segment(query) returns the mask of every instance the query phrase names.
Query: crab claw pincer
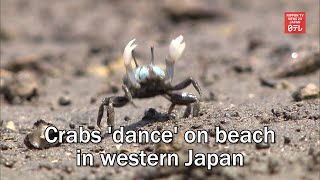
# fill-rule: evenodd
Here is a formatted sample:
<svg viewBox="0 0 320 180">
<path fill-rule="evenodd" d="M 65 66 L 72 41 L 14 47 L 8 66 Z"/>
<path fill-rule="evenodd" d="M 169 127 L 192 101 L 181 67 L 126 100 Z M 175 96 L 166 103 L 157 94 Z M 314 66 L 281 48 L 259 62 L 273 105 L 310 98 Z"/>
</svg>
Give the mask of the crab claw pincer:
<svg viewBox="0 0 320 180">
<path fill-rule="evenodd" d="M 131 61 L 133 57 L 132 58 L 132 54 L 133 50 L 138 46 L 135 44 L 133 44 L 135 40 L 136 39 L 134 39 L 130 41 L 125 48 L 123 54 L 124 63 L 126 70 L 128 79 L 131 84 L 132 85 L 137 88 L 141 87 L 140 86 L 140 85 L 135 78 L 134 72 L 131 65 Z"/>
<path fill-rule="evenodd" d="M 183 36 L 181 35 L 174 39 L 172 40 L 169 46 L 169 54 L 167 58 L 166 59 L 166 70 L 168 77 L 168 82 L 171 82 L 173 78 L 174 74 L 174 67 L 175 61 L 179 59 L 181 56 L 184 50 L 186 45 L 184 41 L 183 43 Z"/>
</svg>

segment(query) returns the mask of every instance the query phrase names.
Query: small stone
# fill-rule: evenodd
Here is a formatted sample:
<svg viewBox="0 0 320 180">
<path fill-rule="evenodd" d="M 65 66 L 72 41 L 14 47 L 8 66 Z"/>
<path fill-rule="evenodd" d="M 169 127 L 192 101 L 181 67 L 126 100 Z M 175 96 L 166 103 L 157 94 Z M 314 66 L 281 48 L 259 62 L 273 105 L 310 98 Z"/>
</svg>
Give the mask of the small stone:
<svg viewBox="0 0 320 180">
<path fill-rule="evenodd" d="M 150 146 L 147 146 L 143 149 L 148 152 L 152 152 L 153 150 L 154 149 Z"/>
<path fill-rule="evenodd" d="M 296 101 L 300 101 L 306 99 L 319 98 L 320 96 L 320 90 L 318 86 L 312 83 L 309 83 L 309 84 L 303 87 L 301 87 L 295 91 L 292 95 L 293 99 Z"/>
<path fill-rule="evenodd" d="M 157 131 L 160 131 L 164 128 L 161 126 L 157 126 L 156 130 L 157 128 Z"/>
<path fill-rule="evenodd" d="M 157 111 L 153 108 L 149 108 L 146 112 L 145 110 L 144 117 L 141 119 L 145 120 L 148 120 L 153 118 L 157 113 Z"/>
<path fill-rule="evenodd" d="M 88 127 L 87 125 L 88 129 L 92 130 L 96 127 L 93 125 L 88 125 Z"/>
<path fill-rule="evenodd" d="M 1 143 L 0 145 L 0 149 L 3 150 L 8 150 L 10 148 L 6 145 Z"/>
<path fill-rule="evenodd" d="M 270 144 L 268 143 L 261 142 L 263 143 L 257 143 L 256 145 L 256 149 L 260 150 L 261 149 L 266 149 L 270 148 Z"/>
<path fill-rule="evenodd" d="M 275 88 L 277 84 L 277 82 L 273 80 L 262 78 L 259 79 L 260 81 L 261 86 L 270 87 L 271 88 Z"/>
<path fill-rule="evenodd" d="M 7 167 L 10 168 L 12 168 L 14 166 L 15 162 L 16 161 L 8 160 L 3 164 Z"/>
<path fill-rule="evenodd" d="M 220 121 L 219 120 L 220 124 L 226 124 L 228 121 L 225 119 Z"/>
<path fill-rule="evenodd" d="M 46 148 L 52 147 L 58 145 L 58 141 L 57 143 L 48 143 L 45 138 L 45 130 L 50 126 L 54 126 L 53 124 L 45 122 L 45 121 L 41 119 L 35 122 L 33 127 L 31 133 L 27 134 L 27 135 L 24 140 L 24 144 L 29 148 L 43 149 Z M 49 133 L 49 137 L 58 135 L 54 133 L 53 133 Z"/>
<path fill-rule="evenodd" d="M 231 118 L 231 115 L 229 113 L 225 113 L 224 116 L 224 117 Z"/>
<path fill-rule="evenodd" d="M 284 90 L 288 89 L 292 89 L 294 86 L 289 82 L 285 80 L 283 80 L 279 82 L 276 87 L 278 88 L 276 89 L 283 89 Z"/>
<path fill-rule="evenodd" d="M 61 96 L 58 101 L 59 104 L 63 106 L 66 106 L 71 104 L 71 100 L 69 96 Z"/>
<path fill-rule="evenodd" d="M 90 103 L 93 104 L 97 101 L 97 98 L 95 97 L 91 97 L 90 99 Z"/>
<path fill-rule="evenodd" d="M 69 126 L 72 130 L 73 129 L 75 128 L 75 124 L 71 123 L 70 122 Z"/>
<path fill-rule="evenodd" d="M 276 117 L 280 117 L 281 116 L 281 112 L 279 110 L 275 109 L 271 109 L 272 114 L 276 116 Z"/>
<path fill-rule="evenodd" d="M 245 73 L 252 72 L 252 67 L 248 64 L 238 64 L 240 65 L 235 65 L 233 68 L 235 72 L 240 73 Z"/>
<path fill-rule="evenodd" d="M 208 129 L 209 136 L 211 137 L 215 137 L 215 130 L 213 129 Z"/>
<path fill-rule="evenodd" d="M 192 124 L 191 129 L 198 129 L 203 127 L 203 125 L 201 124 L 196 124 L 194 125 L 193 126 Z"/>
<path fill-rule="evenodd" d="M 125 116 L 124 119 L 126 121 L 130 121 L 132 119 L 128 116 Z"/>
<path fill-rule="evenodd" d="M 239 112 L 235 111 L 237 112 L 230 112 L 230 116 L 233 117 L 239 117 Z"/>
<path fill-rule="evenodd" d="M 284 144 L 288 144 L 292 141 L 291 140 L 289 137 L 285 136 L 284 139 Z"/>
<path fill-rule="evenodd" d="M 16 129 L 15 125 L 13 121 L 8 121 L 6 127 L 8 129 L 12 129 L 10 130 L 16 131 Z"/>
</svg>

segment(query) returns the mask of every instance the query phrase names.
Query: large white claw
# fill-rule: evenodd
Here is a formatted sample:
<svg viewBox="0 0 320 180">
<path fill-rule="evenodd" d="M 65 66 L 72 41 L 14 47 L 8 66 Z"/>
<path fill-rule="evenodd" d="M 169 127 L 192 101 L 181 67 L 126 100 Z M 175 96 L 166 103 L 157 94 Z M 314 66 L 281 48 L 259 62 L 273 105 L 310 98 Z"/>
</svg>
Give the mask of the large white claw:
<svg viewBox="0 0 320 180">
<path fill-rule="evenodd" d="M 175 39 L 172 40 L 169 46 L 169 55 L 168 60 L 172 62 L 172 63 L 179 59 L 181 56 L 185 48 L 186 43 L 181 41 L 183 41 L 183 36 L 181 35 L 179 36 Z"/>
<path fill-rule="evenodd" d="M 124 63 L 126 67 L 130 66 L 131 65 L 132 53 L 132 51 L 138 46 L 135 44 L 133 44 L 135 40 L 136 39 L 134 39 L 130 41 L 125 48 L 123 53 Z"/>
</svg>

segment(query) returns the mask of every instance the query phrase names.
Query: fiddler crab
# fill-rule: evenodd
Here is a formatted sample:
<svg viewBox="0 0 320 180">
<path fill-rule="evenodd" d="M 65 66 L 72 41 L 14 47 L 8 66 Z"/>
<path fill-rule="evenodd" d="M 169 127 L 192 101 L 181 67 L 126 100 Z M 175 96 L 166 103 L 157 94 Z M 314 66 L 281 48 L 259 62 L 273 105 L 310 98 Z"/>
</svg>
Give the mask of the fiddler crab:
<svg viewBox="0 0 320 180">
<path fill-rule="evenodd" d="M 182 35 L 172 40 L 169 46 L 169 53 L 166 59 L 166 70 L 154 64 L 154 48 L 151 46 L 151 64 L 147 65 L 138 65 L 135 56 L 134 49 L 138 46 L 134 43 L 135 39 L 131 40 L 124 49 L 123 55 L 124 63 L 126 70 L 126 74 L 123 79 L 123 83 L 122 88 L 124 92 L 124 96 L 115 96 L 104 98 L 99 108 L 97 122 L 98 127 L 102 127 L 100 125 L 104 112 L 104 106 L 107 106 L 107 122 L 108 126 L 114 127 L 115 123 L 114 118 L 115 114 L 114 111 L 114 107 L 122 107 L 129 103 L 135 106 L 133 102 L 133 98 L 147 98 L 154 97 L 159 95 L 163 96 L 172 103 L 167 113 L 170 114 L 176 105 L 183 105 L 187 106 L 183 117 L 188 117 L 192 113 L 194 117 L 198 116 L 200 107 L 199 102 L 202 95 L 201 89 L 196 81 L 190 77 L 175 85 L 171 85 L 174 73 L 174 64 L 181 56 L 185 48 L 185 42 L 183 42 L 183 37 Z M 191 83 L 195 89 L 196 89 L 200 96 L 199 100 L 194 94 L 186 92 L 174 92 L 177 90 L 181 90 L 189 86 Z M 131 65 L 132 58 L 136 64 L 134 69 Z"/>
</svg>

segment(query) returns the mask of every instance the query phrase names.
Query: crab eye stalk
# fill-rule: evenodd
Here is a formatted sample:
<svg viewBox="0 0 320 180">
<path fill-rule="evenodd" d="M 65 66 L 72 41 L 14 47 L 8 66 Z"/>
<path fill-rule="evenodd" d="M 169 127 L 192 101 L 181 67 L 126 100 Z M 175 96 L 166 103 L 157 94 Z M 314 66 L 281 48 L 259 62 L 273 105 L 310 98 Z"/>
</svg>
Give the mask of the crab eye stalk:
<svg viewBox="0 0 320 180">
<path fill-rule="evenodd" d="M 183 43 L 183 36 L 181 35 L 174 39 L 172 40 L 169 46 L 169 54 L 167 58 L 166 59 L 166 69 L 168 77 L 168 81 L 170 81 L 171 83 L 174 73 L 174 65 L 175 61 L 179 59 L 181 56 L 184 50 L 186 45 L 184 41 Z"/>
<path fill-rule="evenodd" d="M 134 87 L 139 88 L 140 86 L 136 79 L 131 65 L 131 61 L 133 57 L 132 55 L 133 51 L 137 46 L 136 44 L 133 44 L 135 40 L 136 39 L 134 39 L 130 41 L 125 48 L 123 54 L 124 63 L 126 70 L 129 82 L 134 86 Z"/>
</svg>

